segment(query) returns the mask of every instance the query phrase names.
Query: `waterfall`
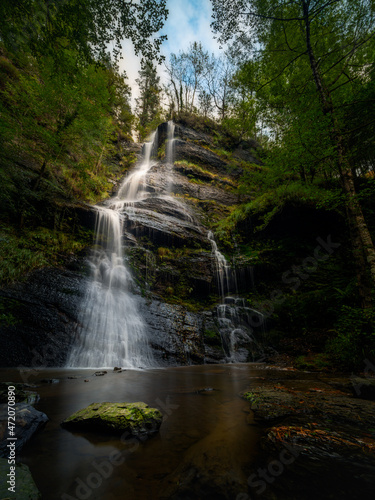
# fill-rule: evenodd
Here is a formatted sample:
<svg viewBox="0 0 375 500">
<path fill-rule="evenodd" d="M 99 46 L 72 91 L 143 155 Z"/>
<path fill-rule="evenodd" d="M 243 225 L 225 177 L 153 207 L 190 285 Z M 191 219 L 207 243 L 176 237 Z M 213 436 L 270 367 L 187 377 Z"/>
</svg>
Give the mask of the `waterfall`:
<svg viewBox="0 0 375 500">
<path fill-rule="evenodd" d="M 144 144 L 143 151 L 143 156 L 144 158 L 139 167 L 132 172 L 124 181 L 119 190 L 117 196 L 112 200 L 116 203 L 118 201 L 120 206 L 127 202 L 127 203 L 135 201 L 143 197 L 147 196 L 147 193 L 144 191 L 146 176 L 149 171 L 155 164 L 152 160 L 152 156 L 156 153 L 157 145 L 157 130 L 149 136 L 149 141 Z"/>
<path fill-rule="evenodd" d="M 89 261 L 91 272 L 90 281 L 82 303 L 79 318 L 79 327 L 73 347 L 67 361 L 67 367 L 121 367 L 130 368 L 149 367 L 154 364 L 151 350 L 148 344 L 146 328 L 139 312 L 138 297 L 131 292 L 134 285 L 132 277 L 124 262 L 124 257 L 122 248 L 123 218 L 121 211 L 125 205 L 147 195 L 144 190 L 146 174 L 154 164 L 151 159 L 157 143 L 155 132 L 144 146 L 144 158 L 137 169 L 126 178 L 116 196 L 107 202 L 108 207 L 96 206 L 95 243 Z"/>
<path fill-rule="evenodd" d="M 211 244 L 213 257 L 215 262 L 217 281 L 221 302 L 217 307 L 217 317 L 223 348 L 228 362 L 236 362 L 243 361 L 239 347 L 239 343 L 253 344 L 254 347 L 253 352 L 258 354 L 261 350 L 253 335 L 253 327 L 262 325 L 264 332 L 264 318 L 263 314 L 247 306 L 245 299 L 239 297 L 225 296 L 233 291 L 232 283 L 236 284 L 235 274 L 230 266 L 229 266 L 225 257 L 218 249 L 213 233 L 210 231 L 207 236 Z"/>
<path fill-rule="evenodd" d="M 211 244 L 212 249 L 212 253 L 215 259 L 216 269 L 217 281 L 221 298 L 224 300 L 225 294 L 230 291 L 230 284 L 231 280 L 232 270 L 228 264 L 223 254 L 219 252 L 213 233 L 209 231 L 207 236 Z"/>
<path fill-rule="evenodd" d="M 170 195 L 172 190 L 173 182 L 173 170 L 175 151 L 175 139 L 174 137 L 175 125 L 173 121 L 169 119 L 167 126 L 167 133 L 166 152 L 167 174 L 168 177 L 167 182 L 167 188 L 166 190 L 168 195 Z"/>
<path fill-rule="evenodd" d="M 166 160 L 168 164 L 173 166 L 174 160 L 174 145 L 175 141 L 174 134 L 175 126 L 174 122 L 171 120 L 169 122 L 168 120 L 167 135 L 166 156 Z"/>
</svg>

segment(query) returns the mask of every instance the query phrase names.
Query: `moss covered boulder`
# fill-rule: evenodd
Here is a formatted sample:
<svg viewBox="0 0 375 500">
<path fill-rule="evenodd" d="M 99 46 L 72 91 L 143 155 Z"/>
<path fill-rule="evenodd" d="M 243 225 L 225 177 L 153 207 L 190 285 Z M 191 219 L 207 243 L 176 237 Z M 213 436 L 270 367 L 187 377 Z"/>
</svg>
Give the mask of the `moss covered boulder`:
<svg viewBox="0 0 375 500">
<path fill-rule="evenodd" d="M 158 432 L 162 421 L 162 413 L 157 409 L 151 408 L 146 404 L 142 402 L 130 403 L 114 403 L 105 402 L 101 403 L 93 403 L 87 407 L 78 411 L 64 421 L 61 425 L 65 428 L 73 430 L 93 430 L 121 434 L 125 437 L 136 437 L 143 440 Z"/>
<path fill-rule="evenodd" d="M 25 464 L 17 463 L 12 470 L 11 470 L 7 459 L 0 458 L 0 477 L 3 479 L 0 483 L 0 498 L 6 500 L 6 499 L 25 500 L 41 500 L 41 495 L 34 481 L 29 469 Z M 15 473 L 15 480 L 11 477 L 6 475 L 11 474 L 11 471 Z M 15 482 L 15 486 L 13 488 L 13 481 Z"/>
</svg>

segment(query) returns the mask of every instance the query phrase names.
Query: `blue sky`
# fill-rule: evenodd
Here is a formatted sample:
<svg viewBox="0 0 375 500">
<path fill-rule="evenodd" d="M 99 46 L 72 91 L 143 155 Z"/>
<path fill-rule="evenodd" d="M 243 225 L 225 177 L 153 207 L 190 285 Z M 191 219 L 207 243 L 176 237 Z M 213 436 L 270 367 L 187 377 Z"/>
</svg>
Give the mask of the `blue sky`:
<svg viewBox="0 0 375 500">
<path fill-rule="evenodd" d="M 201 42 L 204 48 L 211 53 L 220 54 L 219 45 L 213 36 L 210 26 L 212 9 L 210 0 L 167 0 L 167 7 L 170 13 L 161 33 L 168 35 L 168 40 L 163 43 L 162 52 L 168 61 L 170 53 L 177 53 L 181 50 L 187 49 L 190 43 L 196 41 Z M 133 90 L 133 98 L 136 97 L 136 87 L 135 80 L 138 76 L 138 71 L 140 67 L 139 58 L 135 55 L 130 42 L 124 42 L 124 58 L 120 64 L 120 68 L 125 70 L 128 76 L 129 83 Z M 163 81 L 163 70 L 161 66 L 159 71 Z"/>
</svg>

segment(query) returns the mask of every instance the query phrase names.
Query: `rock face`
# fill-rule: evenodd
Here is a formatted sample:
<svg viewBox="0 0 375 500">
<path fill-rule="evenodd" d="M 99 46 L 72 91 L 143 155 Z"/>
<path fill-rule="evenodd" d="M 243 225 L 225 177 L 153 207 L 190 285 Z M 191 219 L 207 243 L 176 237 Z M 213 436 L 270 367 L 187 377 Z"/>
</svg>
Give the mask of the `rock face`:
<svg viewBox="0 0 375 500">
<path fill-rule="evenodd" d="M 44 426 L 48 420 L 48 417 L 43 413 L 38 411 L 31 406 L 24 403 L 17 403 L 14 408 L 16 416 L 15 419 L 15 434 L 17 438 L 16 445 L 16 452 L 19 452 L 23 447 L 31 438 L 34 434 Z M 0 456 L 6 457 L 8 453 L 7 444 L 8 431 L 7 426 L 8 406 L 5 404 L 0 405 Z"/>
<path fill-rule="evenodd" d="M 147 404 L 141 402 L 135 403 L 105 403 L 94 403 L 70 416 L 61 425 L 65 428 L 75 430 L 91 430 L 109 432 L 119 434 L 123 434 L 124 438 L 133 437 L 144 440 L 158 432 L 162 421 L 162 415 L 160 411 L 154 408 L 150 408 Z"/>
<path fill-rule="evenodd" d="M 78 311 L 84 292 L 86 284 L 86 278 L 84 274 L 76 271 L 55 269 L 42 269 L 31 274 L 27 281 L 0 291 L 0 299 L 2 303 L 17 319 L 12 325 L 2 324 L 0 328 L 0 336 L 2 347 L 0 354 L 0 366 L 26 366 L 36 368 L 40 368 L 52 366 L 63 366 L 71 344 L 77 322 Z"/>
<path fill-rule="evenodd" d="M 225 340 L 231 332 L 221 335 L 216 306 L 220 301 L 216 264 L 208 234 L 214 222 L 229 214 L 231 209 L 238 201 L 236 187 L 241 168 L 220 155 L 208 134 L 190 129 L 181 123 L 175 126 L 175 145 L 176 161 L 174 168 L 164 160 L 156 160 L 145 178 L 143 189 L 149 196 L 124 207 L 122 213 L 124 251 L 128 265 L 132 270 L 137 284 L 131 292 L 143 295 L 142 315 L 147 325 L 154 356 L 161 365 L 227 361 L 230 342 Z M 83 255 L 68 263 L 64 269 L 43 269 L 32 273 L 25 281 L 0 290 L 0 305 L 16 322 L 0 322 L 0 366 L 11 366 L 39 368 L 57 366 L 64 366 L 79 324 L 79 310 L 87 287 L 88 273 L 87 256 Z M 95 229 L 95 211 L 84 203 L 70 208 L 84 227 Z M 247 292 L 252 286 L 248 265 L 244 264 L 236 269 L 236 281 L 239 292 Z M 253 359 L 250 336 L 246 334 L 236 343 L 240 362 Z M 167 137 L 167 123 L 158 127 L 159 147 Z M 110 207 L 111 199 L 102 204 Z"/>
<path fill-rule="evenodd" d="M 33 479 L 29 469 L 25 464 L 17 463 L 15 466 L 16 488 L 15 487 L 16 495 L 15 495 L 8 490 L 9 485 L 4 479 L 0 484 L 0 497 L 3 499 L 9 499 L 14 498 L 18 500 L 37 500 L 41 499 L 41 495 Z M 0 458 L 0 478 L 6 478 L 9 473 L 10 469 L 7 459 Z"/>
</svg>

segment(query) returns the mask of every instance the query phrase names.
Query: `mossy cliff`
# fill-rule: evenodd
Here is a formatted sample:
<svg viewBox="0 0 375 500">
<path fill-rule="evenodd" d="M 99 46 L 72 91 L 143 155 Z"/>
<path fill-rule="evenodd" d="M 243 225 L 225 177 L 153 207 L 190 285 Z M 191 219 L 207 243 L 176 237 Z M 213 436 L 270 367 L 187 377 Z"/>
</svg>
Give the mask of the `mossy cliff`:
<svg viewBox="0 0 375 500">
<path fill-rule="evenodd" d="M 136 284 L 134 292 L 141 296 L 141 313 L 147 325 L 154 355 L 160 365 L 218 362 L 228 359 L 228 342 L 223 341 L 216 307 L 221 301 L 214 258 L 208 232 L 213 231 L 219 248 L 233 269 L 233 280 L 242 305 L 261 312 L 263 321 L 249 326 L 242 317 L 242 326 L 252 333 L 235 346 L 239 361 L 275 358 L 284 362 L 285 356 L 309 356 L 298 361 L 321 368 L 340 362 L 350 355 L 354 360 L 351 366 L 360 367 L 361 359 L 371 356 L 371 318 L 359 317 L 355 295 L 355 279 L 349 251 L 346 244 L 347 229 L 340 209 L 298 192 L 283 196 L 276 191 L 273 199 L 263 195 L 262 179 L 268 177 L 267 168 L 262 162 L 264 153 L 255 141 L 237 142 L 209 120 L 197 120 L 188 117 L 175 124 L 175 163 L 172 171 L 165 158 L 167 123 L 158 127 L 159 147 L 155 164 L 148 173 L 145 187 L 151 197 L 135 203 L 132 210 L 124 213 L 124 245 L 127 263 L 132 270 Z M 87 242 L 75 248 L 82 251 L 59 261 L 59 268 L 46 268 L 30 275 L 26 281 L 2 289 L 0 298 L 3 353 L 0 362 L 4 365 L 63 365 L 77 325 L 79 308 L 88 278 L 86 258 L 90 247 Z M 70 212 L 79 231 L 93 231 L 95 219 L 89 206 L 75 205 Z M 129 155 L 134 155 L 138 146 L 129 146 Z M 119 166 L 124 175 L 127 168 Z"/>
</svg>

